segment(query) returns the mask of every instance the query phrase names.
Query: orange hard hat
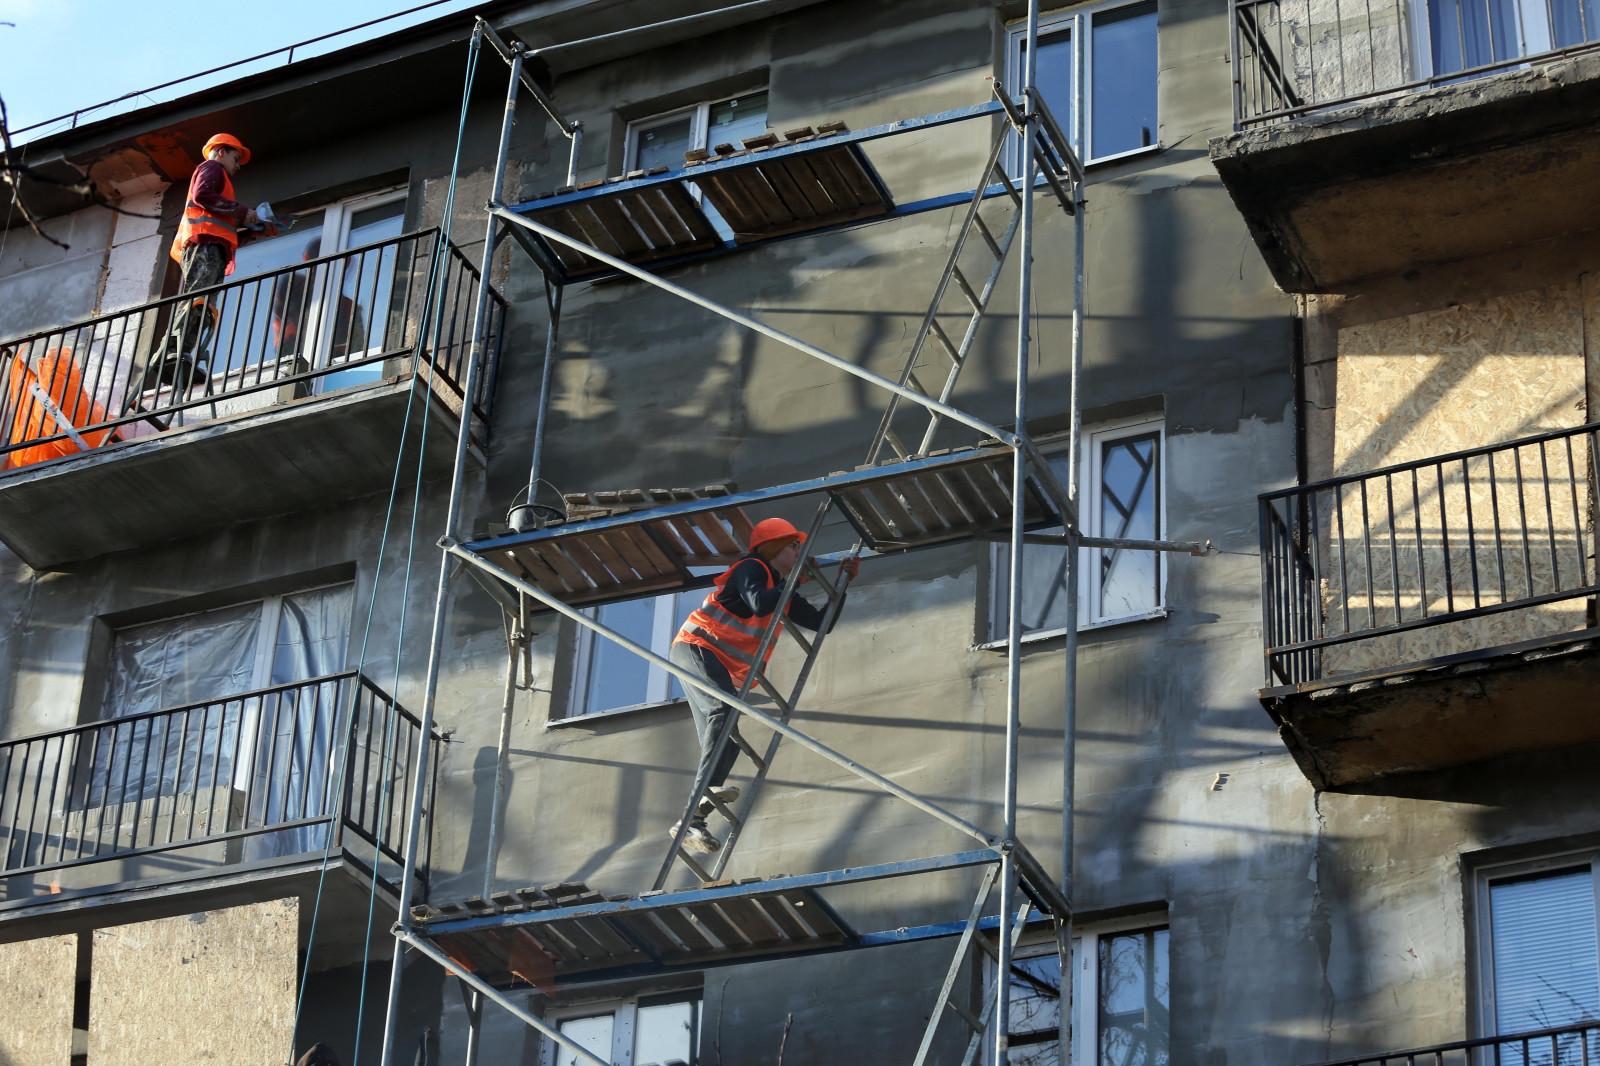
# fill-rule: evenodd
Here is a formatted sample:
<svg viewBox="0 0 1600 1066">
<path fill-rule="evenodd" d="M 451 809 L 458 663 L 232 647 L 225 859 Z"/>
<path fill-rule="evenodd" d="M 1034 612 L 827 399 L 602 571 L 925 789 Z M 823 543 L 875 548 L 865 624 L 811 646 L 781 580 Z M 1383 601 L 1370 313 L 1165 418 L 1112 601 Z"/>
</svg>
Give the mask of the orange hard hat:
<svg viewBox="0 0 1600 1066">
<path fill-rule="evenodd" d="M 784 518 L 767 518 L 755 524 L 749 539 L 748 550 L 754 551 L 762 544 L 783 540 L 793 540 L 798 543 L 805 543 L 806 535 Z"/>
<path fill-rule="evenodd" d="M 229 147 L 237 150 L 240 156 L 240 165 L 248 164 L 251 158 L 251 151 L 233 135 L 226 133 L 216 133 L 205 144 L 201 153 L 203 158 L 209 158 L 211 151 L 219 147 Z"/>
</svg>

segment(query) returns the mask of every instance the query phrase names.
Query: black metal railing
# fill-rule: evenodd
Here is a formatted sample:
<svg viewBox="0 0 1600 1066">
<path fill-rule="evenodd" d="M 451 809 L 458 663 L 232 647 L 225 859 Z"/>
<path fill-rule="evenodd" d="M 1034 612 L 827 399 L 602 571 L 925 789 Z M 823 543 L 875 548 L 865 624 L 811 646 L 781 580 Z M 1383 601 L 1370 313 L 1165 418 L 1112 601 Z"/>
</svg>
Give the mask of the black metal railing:
<svg viewBox="0 0 1600 1066">
<path fill-rule="evenodd" d="M 1595 0 L 1234 0 L 1232 35 L 1235 119 L 1240 128 L 1388 94 L 1435 86 L 1600 46 L 1600 7 Z"/>
<path fill-rule="evenodd" d="M 428 229 L 0 343 L 0 467 L 17 467 L 309 395 L 355 386 L 431 364 L 437 383 L 459 396 L 471 345 L 478 271 L 455 246 L 444 246 L 438 229 Z M 486 418 L 506 313 L 505 299 L 491 289 L 485 360 L 472 403 Z"/>
<path fill-rule="evenodd" d="M 1267 493 L 1259 498 L 1267 684 L 1296 684 L 1450 652 L 1478 650 L 1580 625 L 1588 606 L 1579 602 L 1600 592 L 1594 565 L 1594 515 L 1600 422 Z M 1470 620 L 1515 611 L 1525 612 L 1514 622 L 1482 624 Z M 1418 630 L 1439 629 L 1427 642 L 1418 639 Z"/>
<path fill-rule="evenodd" d="M 1316 1066 L 1600 1066 L 1600 1020 L 1590 1020 L 1568 1025 L 1400 1050 L 1318 1064 Z"/>
<path fill-rule="evenodd" d="M 361 673 L 346 671 L 185 706 L 116 718 L 0 743 L 0 883 L 17 875 L 50 874 L 109 860 L 179 852 L 221 842 L 239 842 L 233 862 L 260 861 L 315 852 L 346 847 L 348 833 L 366 843 L 363 855 L 375 867 L 384 859 L 399 864 L 421 733 L 420 722 Z"/>
</svg>

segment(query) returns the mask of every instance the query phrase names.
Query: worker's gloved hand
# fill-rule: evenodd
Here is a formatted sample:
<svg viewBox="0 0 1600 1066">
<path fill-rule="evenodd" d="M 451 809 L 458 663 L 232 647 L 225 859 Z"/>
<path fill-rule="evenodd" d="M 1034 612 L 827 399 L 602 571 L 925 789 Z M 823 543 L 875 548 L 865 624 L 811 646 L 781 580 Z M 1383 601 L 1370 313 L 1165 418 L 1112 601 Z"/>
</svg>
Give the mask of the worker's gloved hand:
<svg viewBox="0 0 1600 1066">
<path fill-rule="evenodd" d="M 841 568 L 848 576 L 852 581 L 858 576 L 860 567 L 860 561 L 858 557 L 851 557 L 842 562 Z"/>
<path fill-rule="evenodd" d="M 259 216 L 255 210 L 251 208 L 246 208 L 243 218 L 243 224 L 247 226 L 255 226 L 260 224 L 260 220 Z"/>
</svg>

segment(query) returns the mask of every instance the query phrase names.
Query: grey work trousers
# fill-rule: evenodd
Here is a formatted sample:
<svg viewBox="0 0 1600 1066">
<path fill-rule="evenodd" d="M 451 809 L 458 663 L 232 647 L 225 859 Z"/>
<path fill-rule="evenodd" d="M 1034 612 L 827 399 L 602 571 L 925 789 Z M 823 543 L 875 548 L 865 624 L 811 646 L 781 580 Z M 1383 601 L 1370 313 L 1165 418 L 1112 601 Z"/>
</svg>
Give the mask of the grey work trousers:
<svg viewBox="0 0 1600 1066">
<path fill-rule="evenodd" d="M 696 800 L 706 790 L 724 784 L 737 758 L 739 749 L 730 741 L 724 748 L 721 757 L 713 761 L 714 750 L 719 736 L 730 715 L 738 714 L 728 704 L 685 684 L 683 688 L 691 711 L 701 752 L 696 778 Z M 737 690 L 727 669 L 710 650 L 697 645 L 674 641 L 669 650 L 669 661 L 705 679 L 731 696 L 736 695 Z M 691 823 L 703 825 L 704 819 L 695 814 Z"/>
<path fill-rule="evenodd" d="M 226 245 L 208 242 L 196 242 L 185 246 L 182 253 L 182 266 L 183 270 L 180 292 L 185 293 L 215 285 L 224 280 L 231 253 Z M 183 301 L 176 309 L 171 333 L 176 341 L 176 353 L 191 363 L 199 362 L 199 336 L 208 313 L 206 307 L 195 308 L 193 301 Z"/>
</svg>

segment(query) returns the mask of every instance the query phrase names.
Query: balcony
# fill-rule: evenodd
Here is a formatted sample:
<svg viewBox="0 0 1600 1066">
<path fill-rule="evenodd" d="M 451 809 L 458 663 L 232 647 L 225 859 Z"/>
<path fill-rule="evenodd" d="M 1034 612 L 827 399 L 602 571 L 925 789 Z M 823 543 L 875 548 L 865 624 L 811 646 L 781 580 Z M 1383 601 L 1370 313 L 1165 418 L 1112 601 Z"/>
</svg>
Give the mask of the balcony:
<svg viewBox="0 0 1600 1066">
<path fill-rule="evenodd" d="M 1472 1066 L 1587 1066 L 1600 1061 L 1600 1021 L 1589 1020 L 1580 1023 L 1387 1052 L 1324 1063 L 1317 1066 Z"/>
<path fill-rule="evenodd" d="M 312 508 L 376 491 L 391 483 L 406 412 L 417 403 L 435 423 L 424 462 L 436 470 L 450 467 L 472 329 L 477 272 L 455 247 L 444 247 L 438 230 L 425 230 L 0 344 L 0 539 L 33 568 L 42 569 L 267 516 Z M 491 290 L 485 368 L 472 401 L 484 431 L 507 305 Z"/>
<path fill-rule="evenodd" d="M 313 893 L 326 853 L 330 867 L 344 872 L 329 880 L 333 911 L 348 903 L 364 915 L 371 879 L 392 894 L 398 871 L 421 729 L 419 721 L 363 675 L 348 671 L 197 704 L 81 725 L 0 744 L 0 926 L 9 940 L 15 922 L 34 927 L 89 903 L 137 920 L 249 899 Z M 432 833 L 419 854 L 424 876 Z"/>
<path fill-rule="evenodd" d="M 1316 483 L 1260 496 L 1266 686 L 1260 696 L 1304 774 L 1320 789 L 1360 785 L 1390 775 L 1458 766 L 1514 752 L 1531 752 L 1600 741 L 1600 718 L 1591 709 L 1600 674 L 1600 632 L 1595 626 L 1595 471 L 1600 464 L 1600 422 Z"/>
<path fill-rule="evenodd" d="M 1600 219 L 1600 10 L 1592 0 L 1234 0 L 1232 36 L 1236 133 L 1211 142 L 1211 156 L 1280 285 L 1289 292 L 1343 292 L 1366 280 L 1593 229 Z"/>
</svg>

